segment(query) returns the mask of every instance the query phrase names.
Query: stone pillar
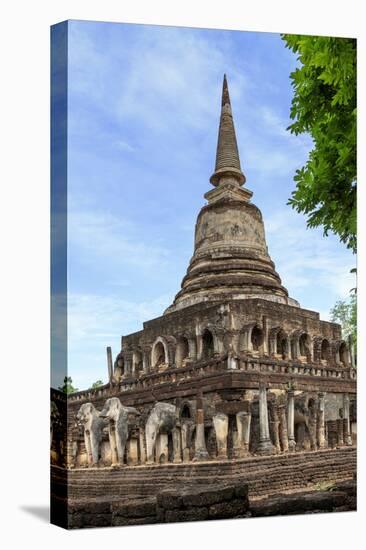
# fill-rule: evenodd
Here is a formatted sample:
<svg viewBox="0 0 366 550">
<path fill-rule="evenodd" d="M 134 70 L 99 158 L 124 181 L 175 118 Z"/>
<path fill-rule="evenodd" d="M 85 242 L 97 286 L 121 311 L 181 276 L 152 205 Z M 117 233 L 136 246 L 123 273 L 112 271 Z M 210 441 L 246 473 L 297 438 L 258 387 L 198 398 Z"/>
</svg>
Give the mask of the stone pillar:
<svg viewBox="0 0 366 550">
<path fill-rule="evenodd" d="M 292 355 L 291 342 L 290 338 L 288 337 L 286 341 L 287 343 L 287 347 L 286 356 L 287 356 L 286 358 L 290 360 L 292 359 Z"/>
<path fill-rule="evenodd" d="M 319 402 L 317 428 L 317 437 L 318 445 L 320 449 L 324 449 L 326 447 L 325 430 L 325 394 L 320 392 L 319 397 Z"/>
<path fill-rule="evenodd" d="M 143 372 L 148 372 L 149 370 L 149 358 L 151 354 L 151 351 L 145 350 L 143 352 Z"/>
<path fill-rule="evenodd" d="M 238 362 L 237 358 L 232 355 L 232 353 L 229 353 L 227 359 L 227 366 L 228 370 L 236 370 L 238 367 Z"/>
<path fill-rule="evenodd" d="M 287 424 L 286 409 L 285 405 L 279 405 L 278 407 L 279 421 L 280 421 L 279 428 L 279 435 L 281 447 L 283 452 L 288 452 L 289 450 L 288 432 L 287 428 Z"/>
<path fill-rule="evenodd" d="M 189 462 L 190 460 L 190 450 L 188 442 L 189 437 L 190 425 L 187 423 L 182 423 L 181 430 L 181 438 L 182 448 L 183 462 Z"/>
<path fill-rule="evenodd" d="M 251 338 L 252 334 L 252 331 L 254 327 L 249 327 L 246 333 L 247 335 L 247 349 L 248 351 L 252 351 L 253 347 Z"/>
<path fill-rule="evenodd" d="M 180 463 L 182 462 L 181 451 L 181 432 L 179 428 L 175 428 L 172 432 L 173 444 L 173 462 L 176 463 Z"/>
<path fill-rule="evenodd" d="M 196 405 L 196 425 L 195 448 L 195 453 L 193 461 L 197 461 L 208 460 L 209 457 L 206 446 L 204 428 L 204 414 L 202 398 L 202 391 L 200 391 L 197 396 Z"/>
<path fill-rule="evenodd" d="M 261 384 L 259 388 L 259 444 L 257 448 L 258 454 L 271 454 L 273 451 L 273 446 L 270 439 L 269 428 L 268 416 L 267 399 L 267 390 L 265 386 Z"/>
<path fill-rule="evenodd" d="M 197 360 L 198 359 L 199 361 L 202 357 L 203 350 L 203 346 L 202 335 L 200 334 L 198 334 L 196 338 Z"/>
<path fill-rule="evenodd" d="M 279 422 L 277 407 L 273 405 L 272 410 L 272 420 L 270 421 L 270 425 L 272 436 L 272 441 L 277 453 L 280 453 L 281 451 L 279 432 L 279 428 L 280 420 Z"/>
<path fill-rule="evenodd" d="M 189 338 L 188 341 L 189 351 L 188 355 L 189 359 L 193 360 L 194 362 L 197 358 L 197 346 L 196 339 L 194 338 Z"/>
<path fill-rule="evenodd" d="M 106 348 L 107 352 L 107 356 L 108 374 L 108 378 L 110 383 L 112 382 L 113 376 L 113 367 L 112 354 L 112 350 L 110 346 L 109 346 Z"/>
<path fill-rule="evenodd" d="M 125 374 L 126 376 L 130 376 L 132 372 L 132 354 L 128 352 L 128 356 L 126 353 L 125 362 Z"/>
<path fill-rule="evenodd" d="M 317 411 L 314 405 L 309 411 L 309 433 L 311 450 L 317 450 Z"/>
<path fill-rule="evenodd" d="M 147 459 L 146 456 L 145 434 L 145 432 L 143 428 L 140 428 L 139 433 L 139 438 L 140 458 L 140 462 L 141 464 L 145 464 Z"/>
<path fill-rule="evenodd" d="M 294 392 L 290 390 L 288 393 L 288 412 L 287 416 L 288 420 L 288 424 L 287 429 L 288 429 L 289 451 L 294 452 L 296 447 L 296 443 L 294 429 L 295 429 L 294 422 L 294 407 L 295 401 Z"/>
<path fill-rule="evenodd" d="M 337 420 L 337 445 L 339 446 L 343 446 L 344 444 L 344 426 L 343 409 L 339 409 L 339 417 Z"/>
<path fill-rule="evenodd" d="M 300 342 L 298 337 L 297 337 L 295 342 L 296 356 L 297 358 L 300 357 L 301 353 L 300 352 Z"/>
<path fill-rule="evenodd" d="M 138 463 L 138 442 L 137 438 L 131 438 L 128 443 L 127 464 L 130 465 L 137 465 Z"/>
<path fill-rule="evenodd" d="M 350 446 L 348 445 L 352 445 L 352 440 L 350 422 L 350 402 L 349 395 L 350 394 L 347 393 L 343 394 L 343 400 L 344 422 L 344 444 Z"/>
<path fill-rule="evenodd" d="M 217 413 L 213 418 L 213 423 L 215 431 L 218 455 L 217 456 L 218 459 L 228 459 L 227 452 L 227 448 L 228 426 L 228 416 L 223 413 Z"/>
<path fill-rule="evenodd" d="M 277 343 L 277 336 L 278 335 L 274 334 L 270 337 L 269 342 L 269 351 L 271 356 L 276 355 L 278 354 Z"/>
<path fill-rule="evenodd" d="M 268 355 L 269 354 L 268 345 L 269 345 L 268 338 L 268 328 L 267 317 L 265 316 L 264 315 L 262 320 L 263 328 L 263 353 L 264 355 Z"/>
<path fill-rule="evenodd" d="M 237 458 L 241 458 L 247 456 L 249 453 L 250 431 L 251 421 L 251 416 L 250 412 L 243 411 L 236 413 L 237 436 L 237 440 L 236 445 L 234 449 L 234 456 Z"/>
<path fill-rule="evenodd" d="M 232 347 L 235 354 L 238 354 L 240 345 L 239 346 L 240 335 L 239 331 L 233 331 L 232 336 Z"/>
<path fill-rule="evenodd" d="M 117 449 L 115 431 L 115 424 L 114 422 L 112 426 L 110 423 L 109 430 L 109 437 L 111 452 L 111 465 L 114 466 L 118 465 L 119 463 Z"/>
</svg>

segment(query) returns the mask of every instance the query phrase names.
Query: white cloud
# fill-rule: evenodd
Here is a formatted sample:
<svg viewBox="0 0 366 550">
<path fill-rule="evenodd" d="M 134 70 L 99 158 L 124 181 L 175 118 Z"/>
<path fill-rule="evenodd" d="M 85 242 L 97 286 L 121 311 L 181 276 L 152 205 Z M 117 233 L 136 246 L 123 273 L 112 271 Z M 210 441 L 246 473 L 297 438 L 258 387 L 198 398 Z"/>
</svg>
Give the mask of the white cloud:
<svg viewBox="0 0 366 550">
<path fill-rule="evenodd" d="M 202 37 L 198 31 L 192 31 L 188 29 L 160 28 L 158 32 L 151 28 L 136 30 L 134 43 L 129 46 L 122 40 L 124 29 L 121 24 L 119 35 L 117 24 L 109 38 L 107 48 L 105 42 L 95 39 L 92 32 L 79 24 L 71 24 L 69 37 L 70 41 L 70 93 L 85 97 L 96 105 L 98 109 L 108 114 L 120 123 L 132 120 L 136 123 L 142 122 L 146 129 L 154 132 L 171 131 L 172 123 L 172 112 L 179 112 L 180 126 L 190 128 L 207 128 L 207 120 L 218 116 L 217 107 L 221 90 L 217 85 L 227 67 L 225 56 L 225 44 L 216 45 Z M 237 105 L 243 98 L 243 94 L 251 84 L 243 75 L 242 70 L 231 65 L 229 78 L 231 95 Z M 209 91 L 217 96 L 217 101 L 207 101 Z M 229 39 L 226 47 L 230 47 Z"/>
<path fill-rule="evenodd" d="M 121 336 L 130 333 L 141 330 L 144 321 L 160 316 L 172 300 L 172 296 L 162 295 L 150 301 L 139 302 L 123 299 L 117 295 L 106 296 L 95 294 L 71 293 L 68 297 L 68 370 L 77 388 L 89 387 L 98 377 L 105 380 L 106 366 L 106 347 L 111 345 L 114 358 L 119 351 L 121 344 Z"/>
<path fill-rule="evenodd" d="M 172 296 L 162 295 L 150 301 L 138 302 L 124 299 L 117 295 L 104 296 L 100 294 L 71 293 L 68 298 L 68 325 L 70 341 L 74 343 L 83 340 L 88 342 L 103 341 L 108 346 L 107 337 L 115 338 L 132 331 L 141 330 L 143 322 L 161 315 L 172 300 Z"/>
<path fill-rule="evenodd" d="M 355 277 L 350 272 L 356 261 L 355 257 L 345 249 L 341 254 L 336 238 L 332 236 L 322 237 L 322 229 L 312 230 L 307 229 L 305 218 L 291 210 L 291 208 L 265 218 L 265 224 L 267 240 L 270 244 L 269 251 L 284 284 L 294 295 L 296 299 L 296 291 L 309 292 L 316 296 L 325 288 L 334 295 L 334 300 L 345 299 L 349 296 L 349 291 L 355 284 Z"/>
<path fill-rule="evenodd" d="M 138 227 L 130 221 L 112 215 L 106 212 L 72 210 L 68 217 L 68 232 L 70 236 L 69 247 L 74 253 L 85 262 L 96 265 L 100 262 L 107 262 L 111 271 L 118 271 L 123 274 L 123 269 L 127 264 L 141 269 L 162 268 L 168 262 L 170 254 L 168 250 L 163 247 L 146 242 L 141 241 L 138 234 Z"/>
<path fill-rule="evenodd" d="M 119 140 L 115 142 L 115 147 L 122 151 L 129 153 L 133 153 L 137 151 L 136 147 L 132 146 L 131 144 L 127 142 L 122 140 Z"/>
</svg>

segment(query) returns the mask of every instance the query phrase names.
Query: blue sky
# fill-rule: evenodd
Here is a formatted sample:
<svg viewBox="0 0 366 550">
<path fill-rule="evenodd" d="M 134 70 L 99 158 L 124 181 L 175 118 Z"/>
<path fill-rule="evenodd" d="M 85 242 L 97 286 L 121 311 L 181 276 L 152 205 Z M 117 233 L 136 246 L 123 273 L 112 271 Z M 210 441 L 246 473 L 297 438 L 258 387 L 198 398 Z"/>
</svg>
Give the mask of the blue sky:
<svg viewBox="0 0 366 550">
<path fill-rule="evenodd" d="M 140 330 L 144 321 L 161 315 L 179 289 L 193 251 L 194 226 L 198 212 L 205 203 L 203 194 L 212 187 L 209 182 L 214 166 L 223 73 L 227 74 L 242 167 L 247 179 L 246 186 L 254 192 L 252 201 L 262 210 L 269 252 L 289 293 L 305 308 L 319 311 L 322 319 L 329 320 L 329 310 L 338 299 L 346 299 L 355 279 L 349 273 L 356 260 L 334 236 L 323 238 L 321 230 L 307 230 L 305 218 L 285 205 L 294 187 L 294 171 L 305 163 L 311 144 L 309 136 L 292 136 L 287 130 L 292 91 L 288 74 L 296 67 L 296 59 L 277 34 L 71 21 L 69 26 L 68 211 L 68 336 L 69 374 L 78 388 L 86 388 L 99 378 L 106 381 L 106 345 L 112 345 L 113 356 L 119 351 L 121 335 Z"/>
</svg>

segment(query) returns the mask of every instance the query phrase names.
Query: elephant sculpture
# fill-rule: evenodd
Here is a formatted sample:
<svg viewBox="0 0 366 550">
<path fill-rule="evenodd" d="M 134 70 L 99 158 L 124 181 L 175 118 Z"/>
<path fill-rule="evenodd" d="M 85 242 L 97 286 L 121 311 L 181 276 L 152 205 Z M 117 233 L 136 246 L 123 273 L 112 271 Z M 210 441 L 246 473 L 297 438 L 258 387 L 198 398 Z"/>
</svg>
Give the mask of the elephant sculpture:
<svg viewBox="0 0 366 550">
<path fill-rule="evenodd" d="M 154 455 L 157 437 L 159 433 L 170 433 L 175 429 L 177 421 L 177 410 L 176 406 L 168 403 L 158 402 L 154 406 L 147 420 L 145 428 L 147 457 L 147 463 L 154 463 Z"/>
<path fill-rule="evenodd" d="M 106 400 L 104 407 L 100 414 L 101 417 L 108 419 L 109 423 L 109 436 L 112 458 L 112 465 L 124 465 L 124 459 L 125 449 L 128 437 L 128 418 L 129 414 L 140 415 L 140 413 L 136 408 L 123 406 L 118 397 L 113 397 Z"/>
<path fill-rule="evenodd" d="M 316 450 L 317 445 L 316 436 L 317 408 L 317 402 L 313 399 L 311 399 L 307 402 L 295 403 L 295 411 L 294 418 L 295 426 L 299 426 L 299 441 L 298 443 L 300 447 L 304 445 L 304 440 L 307 435 L 309 439 L 310 445 L 312 450 Z"/>
<path fill-rule="evenodd" d="M 102 439 L 102 432 L 106 422 L 101 418 L 99 413 L 92 403 L 86 403 L 81 406 L 76 417 L 77 423 L 83 426 L 84 432 L 84 439 L 88 462 L 89 466 L 97 465 L 99 458 L 99 452 Z"/>
</svg>

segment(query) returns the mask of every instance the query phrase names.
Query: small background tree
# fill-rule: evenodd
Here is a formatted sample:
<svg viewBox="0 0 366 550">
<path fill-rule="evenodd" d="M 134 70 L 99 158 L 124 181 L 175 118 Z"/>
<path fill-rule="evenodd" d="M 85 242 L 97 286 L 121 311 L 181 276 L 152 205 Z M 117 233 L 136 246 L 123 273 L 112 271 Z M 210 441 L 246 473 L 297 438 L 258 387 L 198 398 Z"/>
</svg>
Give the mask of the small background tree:
<svg viewBox="0 0 366 550">
<path fill-rule="evenodd" d="M 94 389 L 95 389 L 104 385 L 103 381 L 102 380 L 98 380 L 92 384 L 91 388 Z"/>
<path fill-rule="evenodd" d="M 66 377 L 65 376 L 63 385 L 58 388 L 59 390 L 68 395 L 78 391 L 78 388 L 76 388 L 73 386 L 72 379 L 71 377 Z"/>
<path fill-rule="evenodd" d="M 340 323 L 342 327 L 342 338 L 347 341 L 350 338 L 355 361 L 357 365 L 357 303 L 356 294 L 354 291 L 351 295 L 348 301 L 337 301 L 335 305 L 330 311 L 331 321 Z"/>
</svg>

